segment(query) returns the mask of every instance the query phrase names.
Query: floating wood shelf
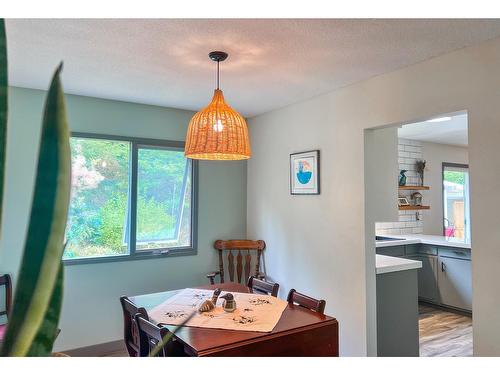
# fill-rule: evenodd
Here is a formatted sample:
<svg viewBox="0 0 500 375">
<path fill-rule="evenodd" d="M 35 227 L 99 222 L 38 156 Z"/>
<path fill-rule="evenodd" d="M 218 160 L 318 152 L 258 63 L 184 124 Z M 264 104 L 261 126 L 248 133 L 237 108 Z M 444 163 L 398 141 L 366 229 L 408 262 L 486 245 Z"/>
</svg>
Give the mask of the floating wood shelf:
<svg viewBox="0 0 500 375">
<path fill-rule="evenodd" d="M 410 185 L 407 185 L 403 186 L 398 186 L 399 190 L 428 190 L 431 188 L 428 186 L 418 186 Z"/>
<path fill-rule="evenodd" d="M 407 206 L 399 206 L 399 210 L 425 210 L 430 209 L 430 206 L 423 206 L 425 205 L 419 206 L 409 205 Z"/>
</svg>

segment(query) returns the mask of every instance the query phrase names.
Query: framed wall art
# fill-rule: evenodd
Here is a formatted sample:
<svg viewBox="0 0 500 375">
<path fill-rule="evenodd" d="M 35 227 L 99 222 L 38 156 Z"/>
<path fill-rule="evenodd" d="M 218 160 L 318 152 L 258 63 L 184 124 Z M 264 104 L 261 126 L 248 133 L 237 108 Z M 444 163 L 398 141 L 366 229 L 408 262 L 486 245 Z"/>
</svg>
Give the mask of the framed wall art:
<svg viewBox="0 0 500 375">
<path fill-rule="evenodd" d="M 319 150 L 314 150 L 312 151 L 302 152 L 290 154 L 290 194 L 295 195 L 315 195 L 320 194 L 320 154 Z"/>
</svg>

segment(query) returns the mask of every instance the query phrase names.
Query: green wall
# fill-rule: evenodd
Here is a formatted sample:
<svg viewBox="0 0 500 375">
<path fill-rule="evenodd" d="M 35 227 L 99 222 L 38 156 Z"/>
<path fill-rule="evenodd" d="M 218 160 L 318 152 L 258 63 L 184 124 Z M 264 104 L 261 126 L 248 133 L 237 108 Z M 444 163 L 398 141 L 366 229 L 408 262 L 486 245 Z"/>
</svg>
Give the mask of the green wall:
<svg viewBox="0 0 500 375">
<path fill-rule="evenodd" d="M 205 273 L 216 269 L 217 263 L 212 244 L 216 238 L 246 237 L 246 162 L 207 162 L 199 162 L 198 255 L 166 258 L 81 265 L 69 265 L 65 267 L 65 294 L 60 327 L 62 331 L 56 343 L 55 350 L 64 350 L 122 339 L 122 319 L 119 299 L 120 295 L 132 295 L 193 286 L 206 283 Z M 9 127 L 4 215 L 0 257 L 0 272 L 9 272 L 17 276 L 31 201 L 44 95 L 44 91 L 12 87 L 9 92 Z M 71 95 L 67 95 L 68 114 L 71 130 L 75 131 L 174 140 L 184 140 L 188 122 L 193 112 L 174 109 Z"/>
</svg>

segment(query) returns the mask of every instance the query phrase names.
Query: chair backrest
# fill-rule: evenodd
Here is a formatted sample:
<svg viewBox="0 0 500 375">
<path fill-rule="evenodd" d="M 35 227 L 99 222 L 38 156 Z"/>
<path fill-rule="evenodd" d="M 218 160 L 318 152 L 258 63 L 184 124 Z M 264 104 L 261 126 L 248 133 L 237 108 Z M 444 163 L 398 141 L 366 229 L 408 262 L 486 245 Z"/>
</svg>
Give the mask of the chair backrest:
<svg viewBox="0 0 500 375">
<path fill-rule="evenodd" d="M 290 289 L 287 299 L 288 303 L 294 303 L 319 313 L 323 314 L 325 309 L 326 304 L 326 300 L 318 300 L 298 292 L 294 289 Z"/>
<path fill-rule="evenodd" d="M 167 328 L 158 326 L 152 323 L 148 320 L 140 313 L 135 315 L 139 334 L 139 357 L 148 357 L 151 350 L 159 344 L 170 332 Z M 160 357 L 168 357 L 172 352 L 172 347 L 173 341 L 169 340 L 160 351 L 157 356 Z"/>
<path fill-rule="evenodd" d="M 148 319 L 147 311 L 143 308 L 137 306 L 129 300 L 125 295 L 119 298 L 121 303 L 123 313 L 124 329 L 124 339 L 127 350 L 130 356 L 134 357 L 139 355 L 139 333 L 136 321 L 135 316 L 139 313 L 147 319 Z"/>
<path fill-rule="evenodd" d="M 267 294 L 272 296 L 277 297 L 279 288 L 279 284 L 277 283 L 272 283 L 262 280 L 258 279 L 251 275 L 248 279 L 247 286 L 255 293 L 263 294 Z"/>
<path fill-rule="evenodd" d="M 256 257 L 254 264 L 255 264 L 253 276 L 258 276 L 260 271 L 260 261 L 262 253 L 266 246 L 265 242 L 262 240 L 252 241 L 254 240 L 216 240 L 213 247 L 218 251 L 219 259 L 219 267 L 221 283 L 225 283 L 224 266 L 224 252 L 227 252 L 227 268 L 229 275 L 229 280 L 233 282 L 237 281 L 238 283 L 245 282 L 249 278 L 251 271 L 252 255 Z M 236 257 L 234 256 L 233 251 L 237 251 Z M 243 253 L 245 262 L 243 263 Z"/>
<path fill-rule="evenodd" d="M 0 312 L 0 316 L 5 315 L 8 317 L 10 310 L 12 298 L 12 284 L 11 279 L 9 274 L 3 274 L 5 275 L 0 275 L 0 286 L 3 286 L 5 289 L 5 310 L 1 310 Z"/>
</svg>

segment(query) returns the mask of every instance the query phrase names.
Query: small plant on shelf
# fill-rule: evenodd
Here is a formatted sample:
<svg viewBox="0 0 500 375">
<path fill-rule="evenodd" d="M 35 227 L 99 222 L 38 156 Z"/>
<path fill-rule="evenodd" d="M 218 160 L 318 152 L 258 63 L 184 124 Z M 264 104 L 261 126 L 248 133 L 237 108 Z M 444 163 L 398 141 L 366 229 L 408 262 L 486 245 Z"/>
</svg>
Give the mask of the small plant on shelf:
<svg viewBox="0 0 500 375">
<path fill-rule="evenodd" d="M 426 165 L 426 161 L 424 160 L 417 160 L 415 164 L 416 166 L 416 170 L 419 176 L 420 182 L 420 186 L 424 186 L 424 172 Z"/>
</svg>

